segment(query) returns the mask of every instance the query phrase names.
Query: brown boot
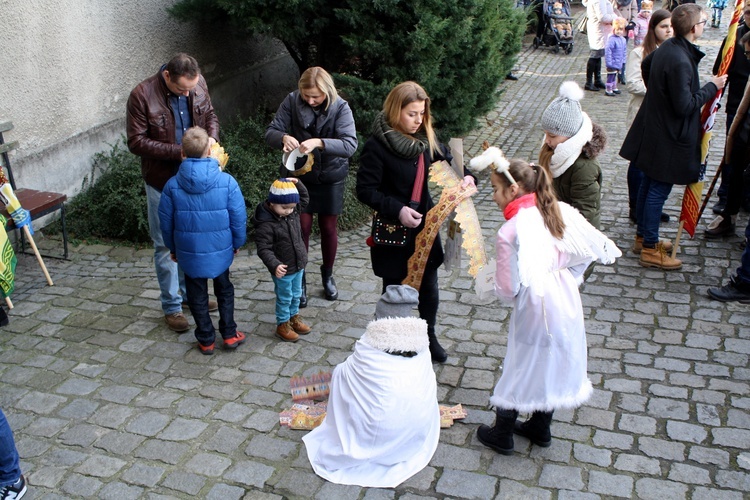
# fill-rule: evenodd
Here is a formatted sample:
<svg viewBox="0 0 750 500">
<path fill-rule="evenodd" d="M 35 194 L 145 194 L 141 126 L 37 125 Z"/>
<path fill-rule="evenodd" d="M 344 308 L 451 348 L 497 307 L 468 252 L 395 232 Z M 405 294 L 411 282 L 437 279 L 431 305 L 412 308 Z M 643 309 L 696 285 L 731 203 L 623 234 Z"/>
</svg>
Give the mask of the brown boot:
<svg viewBox="0 0 750 500">
<path fill-rule="evenodd" d="M 641 253 L 643 246 L 643 236 L 636 236 L 634 244 L 632 248 L 633 253 L 637 254 L 637 255 Z M 660 240 L 661 245 L 662 245 L 666 252 L 671 252 L 673 247 L 672 242 L 667 240 Z"/>
<path fill-rule="evenodd" d="M 289 321 L 277 325 L 275 334 L 283 340 L 289 342 L 296 342 L 299 338 L 298 334 L 293 330 L 289 322 Z"/>
<path fill-rule="evenodd" d="M 165 316 L 165 321 L 169 329 L 176 332 L 180 333 L 189 330 L 189 324 L 187 320 L 182 312 L 177 312 Z"/>
<path fill-rule="evenodd" d="M 682 266 L 682 262 L 678 259 L 672 258 L 667 252 L 665 248 L 661 243 L 657 243 L 656 248 L 649 248 L 643 247 L 640 256 L 640 265 L 644 267 L 651 267 L 666 270 L 679 270 Z"/>
<path fill-rule="evenodd" d="M 301 335 L 305 335 L 310 333 L 311 329 L 308 325 L 303 322 L 299 314 L 298 314 L 290 318 L 289 324 L 296 334 Z"/>
</svg>

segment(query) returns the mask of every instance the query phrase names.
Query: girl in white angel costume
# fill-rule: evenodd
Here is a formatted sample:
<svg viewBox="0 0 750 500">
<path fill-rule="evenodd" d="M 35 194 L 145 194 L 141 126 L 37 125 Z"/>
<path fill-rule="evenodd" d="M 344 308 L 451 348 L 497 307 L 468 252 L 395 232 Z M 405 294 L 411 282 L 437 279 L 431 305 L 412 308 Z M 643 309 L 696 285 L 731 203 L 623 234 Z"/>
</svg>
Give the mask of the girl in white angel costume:
<svg viewBox="0 0 750 500">
<path fill-rule="evenodd" d="M 514 451 L 513 432 L 526 437 L 536 445 L 546 447 L 551 445 L 550 423 L 554 409 L 578 407 L 590 397 L 593 389 L 587 374 L 587 349 L 582 305 L 578 287 L 583 282 L 583 273 L 593 260 L 609 264 L 622 254 L 615 244 L 591 225 L 575 208 L 556 200 L 546 169 L 518 160 L 507 161 L 498 148 L 490 148 L 470 162 L 473 169 L 490 166 L 494 200 L 503 212 L 507 222 L 497 231 L 495 291 L 501 300 L 514 303 L 510 319 L 507 348 L 502 374 L 489 401 L 497 409 L 495 426 L 482 425 L 477 432 L 479 441 L 500 453 L 510 455 Z M 524 423 L 516 421 L 519 412 L 531 413 L 531 417 Z"/>
<path fill-rule="evenodd" d="M 440 416 L 437 398 L 437 385 L 430 352 L 426 321 L 413 316 L 412 310 L 418 305 L 418 291 L 407 285 L 389 285 L 376 306 L 375 319 L 369 323 L 362 337 L 356 342 L 353 353 L 333 370 L 326 416 L 321 425 L 303 437 L 309 460 L 316 474 L 333 483 L 385 488 L 395 487 L 424 468 L 430 461 L 437 447 L 440 433 Z"/>
</svg>

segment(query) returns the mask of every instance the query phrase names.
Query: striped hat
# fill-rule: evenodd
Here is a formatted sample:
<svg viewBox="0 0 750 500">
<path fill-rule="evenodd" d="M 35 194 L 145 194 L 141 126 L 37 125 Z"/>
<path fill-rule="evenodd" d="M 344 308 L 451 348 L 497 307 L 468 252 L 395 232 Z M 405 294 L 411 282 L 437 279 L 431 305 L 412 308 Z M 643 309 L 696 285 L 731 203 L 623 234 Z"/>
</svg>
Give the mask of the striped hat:
<svg viewBox="0 0 750 500">
<path fill-rule="evenodd" d="M 299 203 L 300 200 L 298 191 L 296 188 L 295 183 L 286 178 L 282 178 L 273 182 L 270 189 L 268 197 L 268 202 L 276 204 L 294 204 Z"/>
</svg>

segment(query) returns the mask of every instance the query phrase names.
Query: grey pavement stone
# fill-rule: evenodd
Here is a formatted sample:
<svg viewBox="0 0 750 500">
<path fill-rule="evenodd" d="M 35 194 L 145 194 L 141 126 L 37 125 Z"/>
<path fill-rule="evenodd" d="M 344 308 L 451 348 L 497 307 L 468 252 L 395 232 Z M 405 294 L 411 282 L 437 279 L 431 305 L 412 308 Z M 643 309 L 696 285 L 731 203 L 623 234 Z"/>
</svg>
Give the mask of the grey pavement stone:
<svg viewBox="0 0 750 500">
<path fill-rule="evenodd" d="M 685 444 L 646 437 L 641 437 L 639 440 L 639 450 L 644 454 L 651 457 L 662 458 L 677 461 L 683 461 L 685 457 Z"/>
<path fill-rule="evenodd" d="M 74 471 L 87 476 L 93 476 L 103 478 L 109 477 L 115 474 L 126 465 L 125 461 L 113 457 L 98 455 L 93 455 L 81 464 Z"/>
<path fill-rule="evenodd" d="M 497 479 L 491 477 L 484 474 L 479 474 L 461 470 L 445 469 L 442 475 L 438 480 L 435 490 L 438 493 L 462 498 L 475 499 L 486 499 L 493 498 L 497 483 Z"/>
<path fill-rule="evenodd" d="M 552 497 L 549 491 L 539 488 L 528 487 L 520 483 L 511 480 L 501 479 L 498 495 L 493 498 L 508 500 L 523 498 L 528 499 L 548 500 Z M 491 496 L 481 497 L 482 498 L 492 498 Z"/>
<path fill-rule="evenodd" d="M 721 490 L 715 488 L 696 487 L 692 495 L 692 500 L 739 500 L 745 497 L 742 492 Z"/>
<path fill-rule="evenodd" d="M 629 450 L 632 448 L 634 440 L 633 436 L 625 434 L 609 432 L 607 431 L 597 430 L 594 435 L 593 440 L 595 446 L 602 448 L 611 448 L 623 450 Z"/>
<path fill-rule="evenodd" d="M 62 491 L 76 497 L 92 497 L 102 488 L 103 484 L 100 480 L 74 473 L 68 475 L 61 487 Z"/>
<path fill-rule="evenodd" d="M 326 483 L 313 473 L 305 473 L 295 470 L 286 470 L 274 485 L 275 489 L 295 495 L 306 497 L 310 497 Z"/>
<path fill-rule="evenodd" d="M 362 487 L 351 485 L 342 485 L 326 482 L 316 494 L 314 498 L 321 500 L 342 500 L 354 498 L 358 498 L 362 490 Z"/>
<path fill-rule="evenodd" d="M 673 463 L 668 475 L 668 479 L 675 481 L 691 484 L 700 484 L 704 485 L 711 484 L 711 479 L 708 470 L 698 467 L 686 464 Z"/>
<path fill-rule="evenodd" d="M 750 431 L 742 429 L 716 428 L 712 430 L 713 440 L 713 444 L 736 448 L 746 449 L 750 448 Z"/>
<path fill-rule="evenodd" d="M 600 471 L 591 471 L 589 474 L 589 490 L 595 493 L 600 493 L 604 495 L 618 497 L 629 497 L 632 495 L 634 484 L 633 478 L 625 475 L 618 475 Z"/>
<path fill-rule="evenodd" d="M 245 453 L 250 456 L 263 458 L 270 460 L 284 459 L 295 454 L 300 444 L 297 442 L 276 438 L 262 434 L 253 437 L 246 449 Z"/>
<path fill-rule="evenodd" d="M 125 428 L 130 432 L 145 436 L 154 436 L 167 426 L 169 421 L 169 416 L 160 413 L 148 411 L 139 414 L 128 423 Z"/>
<path fill-rule="evenodd" d="M 203 431 L 208 427 L 208 424 L 200 421 L 181 418 L 175 418 L 164 430 L 157 435 L 158 438 L 170 441 L 188 441 L 198 438 Z"/>
<path fill-rule="evenodd" d="M 122 479 L 129 483 L 142 486 L 149 488 L 153 488 L 161 479 L 165 473 L 165 468 L 157 466 L 148 465 L 140 463 L 136 463 L 122 474 Z"/>
<path fill-rule="evenodd" d="M 135 499 L 141 498 L 144 492 L 143 488 L 135 486 L 131 486 L 118 482 L 106 484 L 99 492 L 99 498 L 116 500 Z"/>
<path fill-rule="evenodd" d="M 256 488 L 263 488 L 266 482 L 274 474 L 274 468 L 258 462 L 250 461 L 239 461 L 234 464 L 232 468 L 225 473 L 223 477 L 227 480 Z M 317 480 L 318 485 L 322 483 L 322 480 Z"/>
<path fill-rule="evenodd" d="M 703 443 L 707 436 L 707 431 L 702 427 L 697 425 L 674 421 L 668 421 L 666 426 L 667 434 L 672 440 L 685 441 L 699 444 Z"/>
<path fill-rule="evenodd" d="M 592 447 L 581 443 L 575 443 L 573 447 L 573 454 L 575 459 L 581 462 L 590 463 L 603 467 L 608 467 L 612 461 L 612 452 L 609 450 Z"/>
<path fill-rule="evenodd" d="M 158 460 L 170 464 L 177 464 L 188 451 L 190 447 L 183 443 L 172 442 L 168 441 L 162 441 L 154 439 L 144 442 L 140 447 L 135 450 L 135 456 L 151 460 Z"/>
<path fill-rule="evenodd" d="M 180 471 L 176 471 L 171 473 L 163 480 L 161 484 L 166 487 L 175 490 L 186 493 L 193 496 L 196 496 L 202 488 L 206 481 L 206 479 L 198 475 Z"/>
<path fill-rule="evenodd" d="M 615 459 L 614 468 L 619 471 L 626 471 L 640 474 L 659 475 L 661 472 L 660 465 L 658 460 L 637 455 L 621 454 Z"/>
<path fill-rule="evenodd" d="M 134 434 L 122 432 L 111 432 L 104 435 L 93 444 L 94 447 L 102 449 L 110 453 L 121 455 L 128 455 L 143 442 L 146 438 L 142 436 Z"/>
<path fill-rule="evenodd" d="M 542 471 L 538 481 L 539 486 L 544 487 L 548 487 L 559 488 L 567 490 L 582 490 L 584 486 L 582 475 L 582 469 L 576 467 L 555 465 L 556 464 L 547 464 L 542 467 Z"/>
<path fill-rule="evenodd" d="M 468 471 L 477 471 L 480 467 L 480 462 L 481 452 L 460 447 L 448 445 L 440 443 L 429 464 L 435 467 L 443 467 Z"/>
<path fill-rule="evenodd" d="M 649 478 L 643 478 L 636 481 L 635 491 L 639 498 L 647 499 L 660 500 L 682 499 L 686 498 L 687 486 L 679 483 Z"/>
<path fill-rule="evenodd" d="M 240 487 L 228 485 L 222 483 L 218 483 L 211 487 L 205 498 L 208 500 L 238 500 L 242 498 L 245 493 L 244 489 Z"/>
</svg>

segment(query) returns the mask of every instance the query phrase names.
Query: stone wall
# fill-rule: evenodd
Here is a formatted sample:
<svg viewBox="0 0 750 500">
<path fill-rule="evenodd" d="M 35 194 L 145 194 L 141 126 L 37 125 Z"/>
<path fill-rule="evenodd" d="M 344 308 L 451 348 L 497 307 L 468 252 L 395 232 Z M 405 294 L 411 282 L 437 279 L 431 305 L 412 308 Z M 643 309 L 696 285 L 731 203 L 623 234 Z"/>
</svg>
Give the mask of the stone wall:
<svg viewBox="0 0 750 500">
<path fill-rule="evenodd" d="M 186 52 L 197 57 L 207 80 L 220 120 L 225 123 L 262 105 L 275 108 L 286 93 L 295 87 L 299 71 L 278 41 L 260 37 L 238 45 L 234 34 L 191 23 L 181 23 L 171 18 L 165 9 L 176 0 L 61 0 L 54 2 L 39 0 L 4 0 L 0 34 L 0 72 L 0 121 L 11 120 L 15 129 L 5 135 L 6 141 L 18 140 L 20 148 L 11 154 L 17 186 L 75 194 L 80 188 L 83 177 L 90 172 L 92 155 L 107 148 L 124 134 L 125 106 L 130 91 L 140 81 L 153 74 L 176 52 Z"/>
</svg>

